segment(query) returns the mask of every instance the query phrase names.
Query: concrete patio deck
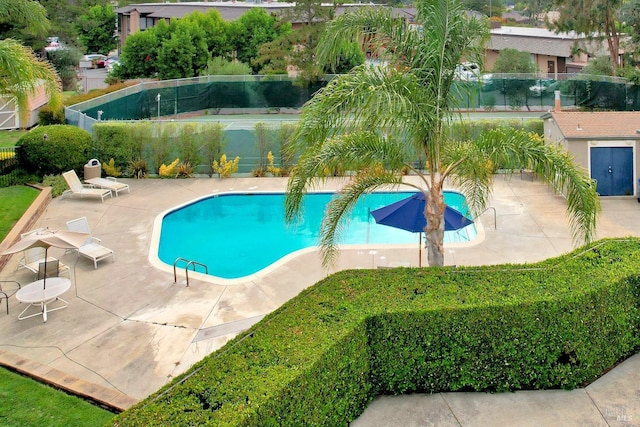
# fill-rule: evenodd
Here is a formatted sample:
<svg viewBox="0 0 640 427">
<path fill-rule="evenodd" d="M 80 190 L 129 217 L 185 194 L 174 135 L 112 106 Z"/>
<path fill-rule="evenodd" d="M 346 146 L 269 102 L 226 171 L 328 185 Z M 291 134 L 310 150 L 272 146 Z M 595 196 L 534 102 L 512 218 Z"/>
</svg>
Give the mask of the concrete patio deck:
<svg viewBox="0 0 640 427">
<path fill-rule="evenodd" d="M 32 374 L 123 410 L 150 394 L 294 296 L 330 273 L 321 267 L 317 251 L 308 251 L 264 272 L 236 282 L 206 280 L 190 273 L 190 286 L 186 286 L 183 269 L 175 284 L 171 267 L 155 268 L 148 259 L 155 218 L 167 209 L 205 195 L 227 191 L 283 191 L 287 180 L 282 178 L 182 179 L 178 180 L 126 180 L 132 192 L 105 200 L 53 199 L 35 225 L 63 229 L 68 220 L 86 215 L 94 235 L 115 252 L 115 261 L 105 259 L 95 270 L 92 262 L 52 247 L 49 253 L 72 267 L 72 288 L 64 296 L 70 307 L 50 314 L 45 324 L 40 316 L 18 322 L 20 304 L 13 296 L 9 301 L 10 315 L 0 314 L 0 363 Z M 640 358 L 636 355 L 584 390 L 509 393 L 505 394 L 455 393 L 378 398 L 353 425 L 357 426 L 410 425 L 640 425 Z M 491 210 L 478 218 L 483 237 L 471 245 L 446 247 L 445 260 L 447 265 L 477 265 L 534 262 L 573 250 L 566 217 L 564 199 L 540 183 L 515 176 L 509 179 L 497 176 L 490 206 L 495 208 L 497 223 Z M 334 269 L 379 267 L 408 263 L 417 265 L 417 249 L 414 245 L 403 247 L 364 246 L 344 249 Z M 598 227 L 598 237 L 640 236 L 640 206 L 635 198 L 602 199 L 603 212 Z M 15 254 L 0 276 L 26 284 L 32 280 L 32 273 L 14 270 L 20 256 Z M 340 179 L 327 181 L 323 190 L 339 189 Z M 255 250 L 262 250 L 266 242 L 256 241 Z"/>
</svg>

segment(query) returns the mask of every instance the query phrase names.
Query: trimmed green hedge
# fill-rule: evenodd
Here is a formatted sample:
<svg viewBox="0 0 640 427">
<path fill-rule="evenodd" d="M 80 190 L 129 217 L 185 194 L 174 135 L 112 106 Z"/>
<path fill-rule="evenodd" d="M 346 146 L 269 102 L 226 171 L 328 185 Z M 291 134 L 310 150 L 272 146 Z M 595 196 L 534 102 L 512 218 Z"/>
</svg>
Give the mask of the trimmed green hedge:
<svg viewBox="0 0 640 427">
<path fill-rule="evenodd" d="M 457 121 L 450 124 L 447 129 L 449 137 L 456 140 L 470 140 L 479 137 L 482 133 L 497 127 L 501 127 L 517 129 L 521 129 L 528 132 L 533 132 L 544 136 L 544 121 L 541 119 L 481 119 L 483 120 Z"/>
<path fill-rule="evenodd" d="M 50 125 L 35 128 L 21 137 L 16 144 L 21 146 L 21 150 L 17 151 L 19 164 L 29 173 L 36 174 L 41 177 L 48 175 L 55 175 L 73 169 L 81 175 L 83 171 L 83 165 L 90 159 L 89 154 L 92 143 L 92 136 L 84 130 L 70 125 Z"/>
<path fill-rule="evenodd" d="M 371 270 L 348 270 L 329 276 L 290 301 L 168 385 L 115 419 L 114 426 L 184 425 L 247 426 L 343 426 L 358 416 L 376 395 L 386 393 L 441 392 L 462 390 L 491 391 L 554 388 L 572 388 L 587 384 L 640 347 L 640 239 L 604 240 L 566 255 L 535 264 L 478 267 Z"/>
<path fill-rule="evenodd" d="M 221 124 L 210 122 L 169 122 L 155 123 L 147 121 L 131 123 L 111 121 L 94 124 L 95 144 L 95 156 L 106 164 L 113 157 L 115 166 L 125 170 L 131 162 L 140 159 L 144 160 L 150 169 L 156 174 L 162 164 L 169 164 L 177 158 L 182 162 L 188 162 L 194 167 L 204 162 L 205 173 L 211 173 L 211 164 L 213 160 L 218 160 L 223 151 L 225 144 L 225 134 Z"/>
</svg>

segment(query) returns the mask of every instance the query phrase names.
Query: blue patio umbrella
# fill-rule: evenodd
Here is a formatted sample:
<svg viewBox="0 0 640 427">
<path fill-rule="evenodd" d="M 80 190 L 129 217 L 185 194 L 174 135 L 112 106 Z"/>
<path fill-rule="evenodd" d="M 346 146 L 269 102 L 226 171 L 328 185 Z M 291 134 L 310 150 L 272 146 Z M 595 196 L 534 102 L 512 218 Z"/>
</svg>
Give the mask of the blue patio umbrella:
<svg viewBox="0 0 640 427">
<path fill-rule="evenodd" d="M 424 193 L 418 192 L 411 196 L 370 212 L 377 223 L 413 232 L 419 232 L 421 237 L 427 222 L 424 213 L 426 201 Z M 474 222 L 455 209 L 446 205 L 444 218 L 445 224 L 445 231 L 451 231 L 460 229 Z M 422 239 L 420 237 L 420 257 L 419 264 L 421 267 L 421 243 Z"/>
</svg>

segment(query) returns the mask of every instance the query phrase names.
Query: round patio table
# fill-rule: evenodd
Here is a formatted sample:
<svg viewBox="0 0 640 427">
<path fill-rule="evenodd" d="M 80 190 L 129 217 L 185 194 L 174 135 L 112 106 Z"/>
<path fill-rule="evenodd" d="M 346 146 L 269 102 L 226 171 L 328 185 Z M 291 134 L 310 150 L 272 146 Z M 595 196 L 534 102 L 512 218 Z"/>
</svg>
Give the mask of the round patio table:
<svg viewBox="0 0 640 427">
<path fill-rule="evenodd" d="M 15 294 L 18 301 L 30 304 L 19 314 L 18 319 L 21 320 L 40 315 L 44 316 L 42 321 L 47 322 L 47 313 L 61 309 L 67 308 L 68 302 L 59 297 L 71 287 L 71 280 L 59 277 L 46 278 L 46 289 L 45 286 L 45 280 L 43 279 L 30 283 L 23 287 Z M 40 306 L 40 312 L 24 316 L 24 313 L 32 306 Z M 47 308 L 47 305 L 57 300 L 63 301 L 64 305 L 50 309 Z"/>
</svg>

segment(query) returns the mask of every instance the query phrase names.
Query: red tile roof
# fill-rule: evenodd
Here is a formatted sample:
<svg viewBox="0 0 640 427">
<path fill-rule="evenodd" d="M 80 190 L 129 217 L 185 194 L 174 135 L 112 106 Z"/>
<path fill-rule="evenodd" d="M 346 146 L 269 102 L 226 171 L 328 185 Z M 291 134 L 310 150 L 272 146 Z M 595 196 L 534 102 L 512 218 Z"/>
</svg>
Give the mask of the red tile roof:
<svg viewBox="0 0 640 427">
<path fill-rule="evenodd" d="M 566 138 L 625 138 L 640 139 L 640 112 L 554 112 L 551 115 Z"/>
</svg>

